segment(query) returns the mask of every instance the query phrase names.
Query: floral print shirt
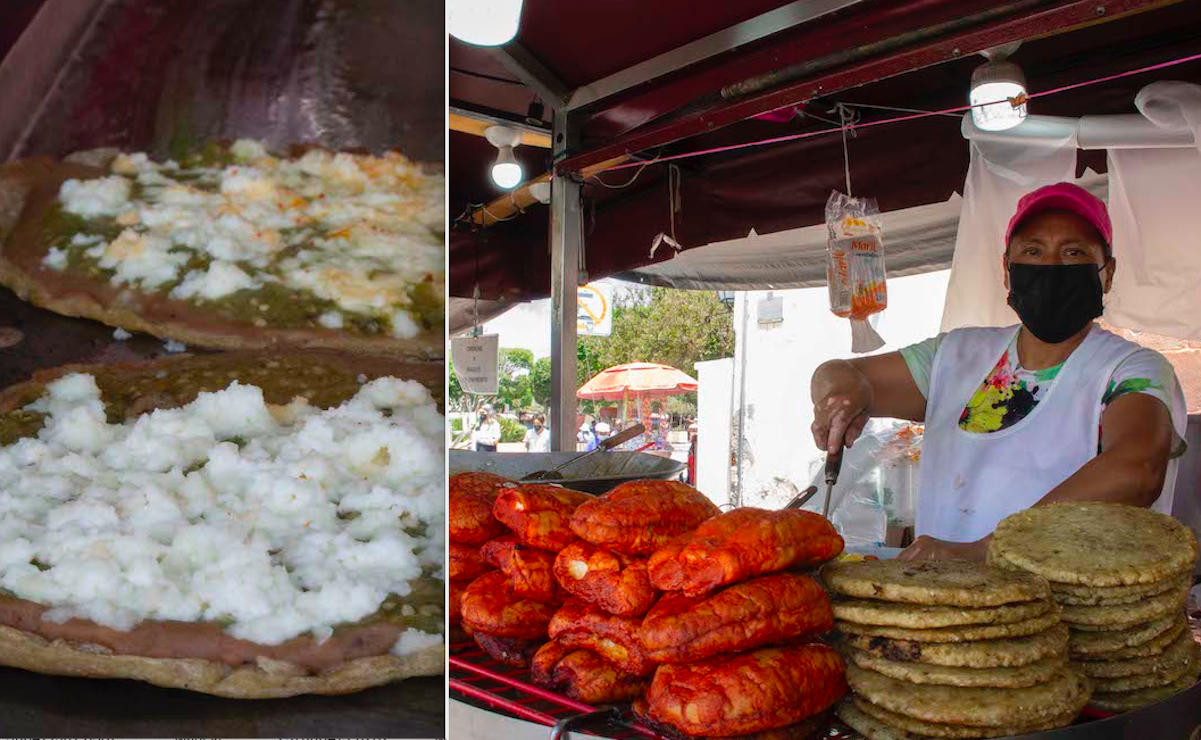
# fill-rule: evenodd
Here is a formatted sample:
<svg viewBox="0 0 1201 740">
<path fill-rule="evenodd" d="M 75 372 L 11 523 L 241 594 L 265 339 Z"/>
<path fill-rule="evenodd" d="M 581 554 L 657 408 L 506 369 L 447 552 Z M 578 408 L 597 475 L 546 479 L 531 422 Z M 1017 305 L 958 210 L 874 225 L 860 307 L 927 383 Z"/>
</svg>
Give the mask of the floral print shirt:
<svg viewBox="0 0 1201 740">
<path fill-rule="evenodd" d="M 1026 417 L 1046 395 L 1062 368 L 1063 364 L 1040 370 L 1027 370 L 1018 363 L 1017 334 L 968 402 L 958 419 L 960 428 L 970 433 L 991 433 L 1010 428 Z M 1144 393 L 1158 398 L 1170 409 L 1169 389 L 1176 386 L 1174 370 L 1164 357 L 1153 350 L 1146 349 L 1134 353 L 1117 367 L 1100 402 L 1103 408 L 1117 398 L 1130 393 Z M 944 335 L 940 334 L 932 339 L 904 348 L 901 352 L 920 391 L 927 397 L 934 357 Z M 1177 433 L 1172 457 L 1184 453 L 1184 444 Z M 1098 454 L 1102 447 L 1098 431 Z"/>
</svg>

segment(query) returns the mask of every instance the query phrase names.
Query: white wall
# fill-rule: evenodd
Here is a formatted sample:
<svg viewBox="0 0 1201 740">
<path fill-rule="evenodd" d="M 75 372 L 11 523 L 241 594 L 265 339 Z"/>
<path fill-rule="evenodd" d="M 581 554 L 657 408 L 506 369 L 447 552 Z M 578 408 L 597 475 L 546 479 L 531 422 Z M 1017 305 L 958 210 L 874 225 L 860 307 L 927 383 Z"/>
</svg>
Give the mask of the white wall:
<svg viewBox="0 0 1201 740">
<path fill-rule="evenodd" d="M 697 424 L 700 431 L 697 441 L 697 488 L 718 506 L 729 503 L 732 393 L 734 361 L 731 357 L 712 361 L 695 363 L 699 387 Z"/>
<path fill-rule="evenodd" d="M 735 417 L 742 379 L 737 376 L 744 364 L 740 353 L 745 349 L 746 430 L 742 448 L 743 473 L 741 505 L 779 508 L 791 498 L 791 492 L 780 480 L 788 480 L 799 489 L 806 488 L 824 457 L 814 444 L 810 430 L 813 417 L 808 385 L 816 366 L 830 359 L 851 356 L 850 322 L 830 314 L 826 288 L 813 288 L 770 293 L 784 299 L 783 322 L 767 325 L 757 324 L 758 302 L 770 295 L 765 290 L 740 294 L 735 308 L 734 325 L 738 337 L 731 365 L 735 378 L 730 414 Z M 880 352 L 890 352 L 938 333 L 949 271 L 937 272 L 888 280 L 889 307 L 879 318 L 876 329 L 888 344 Z M 703 409 L 710 405 L 710 389 L 702 381 L 698 403 Z M 702 441 L 709 434 L 721 435 L 720 428 L 710 431 L 702 414 L 700 432 Z M 743 312 L 749 310 L 747 330 L 743 333 Z M 714 384 L 714 393 L 722 393 L 720 382 Z M 713 464 L 700 456 L 699 465 Z M 731 434 L 737 439 L 737 425 Z"/>
</svg>

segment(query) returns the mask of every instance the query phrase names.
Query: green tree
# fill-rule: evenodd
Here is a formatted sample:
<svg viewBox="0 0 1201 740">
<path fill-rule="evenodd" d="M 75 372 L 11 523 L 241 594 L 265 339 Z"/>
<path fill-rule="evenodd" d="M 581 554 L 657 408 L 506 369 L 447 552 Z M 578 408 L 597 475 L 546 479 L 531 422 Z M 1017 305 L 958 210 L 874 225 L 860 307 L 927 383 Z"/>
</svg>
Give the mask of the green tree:
<svg viewBox="0 0 1201 740">
<path fill-rule="evenodd" d="M 512 410 L 521 410 L 530 407 L 533 402 L 531 375 L 534 365 L 533 354 L 529 349 L 501 348 L 499 352 L 498 365 L 498 402 Z"/>
<path fill-rule="evenodd" d="M 449 387 L 449 404 L 451 408 L 461 409 L 464 408 L 465 396 L 457 376 L 454 370 L 452 359 L 447 358 L 448 385 Z"/>
<path fill-rule="evenodd" d="M 718 300 L 715 292 L 667 289 L 657 287 L 640 294 L 632 292 L 615 296 L 612 334 L 608 337 L 582 337 L 578 354 L 583 383 L 602 369 L 615 365 L 638 361 L 663 363 L 678 368 L 691 376 L 696 377 L 695 362 L 733 356 L 734 336 L 731 312 Z"/>
<path fill-rule="evenodd" d="M 551 392 L 551 361 L 549 357 L 542 357 L 536 361 L 530 374 L 532 395 L 535 403 L 544 408 L 548 408 L 550 404 Z"/>
</svg>

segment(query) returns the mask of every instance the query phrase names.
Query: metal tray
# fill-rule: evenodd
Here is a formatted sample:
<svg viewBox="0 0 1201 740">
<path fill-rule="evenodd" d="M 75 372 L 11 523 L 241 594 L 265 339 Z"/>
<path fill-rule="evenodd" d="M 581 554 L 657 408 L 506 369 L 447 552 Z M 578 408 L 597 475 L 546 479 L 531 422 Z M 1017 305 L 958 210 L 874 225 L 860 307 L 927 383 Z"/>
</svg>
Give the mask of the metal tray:
<svg viewBox="0 0 1201 740">
<path fill-rule="evenodd" d="M 438 0 L 48 0 L 0 65 L 0 161 L 36 155 L 62 156 L 81 149 L 107 145 L 168 155 L 174 142 L 255 137 L 277 148 L 307 142 L 338 149 L 399 149 L 415 160 L 442 163 L 445 133 L 444 3 Z M 445 684 L 442 676 L 409 681 L 341 697 L 309 697 L 264 701 L 228 700 L 125 681 L 62 678 L 0 667 L 0 737 L 444 737 Z M 37 309 L 0 287 L 0 387 L 25 380 L 36 370 L 76 362 L 106 362 L 164 355 L 164 342 L 144 335 L 117 342 L 110 327 Z"/>
<path fill-rule="evenodd" d="M 588 493 L 601 494 L 626 481 L 644 479 L 672 479 L 686 469 L 686 464 L 663 457 L 641 452 L 609 451 L 596 454 L 565 467 L 557 473 L 564 477 L 546 481 Z M 449 465 L 451 473 L 466 471 L 486 471 L 517 480 L 533 472 L 548 470 L 581 453 L 575 452 L 528 453 L 500 453 L 451 450 Z"/>
</svg>

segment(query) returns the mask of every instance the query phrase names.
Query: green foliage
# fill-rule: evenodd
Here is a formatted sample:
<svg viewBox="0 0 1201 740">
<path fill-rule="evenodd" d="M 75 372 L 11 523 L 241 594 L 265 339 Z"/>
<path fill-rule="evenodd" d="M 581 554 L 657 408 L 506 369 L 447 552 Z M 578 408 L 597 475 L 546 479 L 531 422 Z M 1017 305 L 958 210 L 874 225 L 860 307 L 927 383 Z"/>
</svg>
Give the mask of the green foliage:
<svg viewBox="0 0 1201 740">
<path fill-rule="evenodd" d="M 465 396 L 453 367 L 453 361 L 448 356 L 447 361 L 447 365 L 449 392 L 449 403 L 452 408 L 462 408 L 465 400 Z"/>
<path fill-rule="evenodd" d="M 531 351 L 526 349 L 500 348 L 498 361 L 499 378 L 497 400 L 502 406 L 514 411 L 528 408 L 533 402 L 531 371 L 533 367 L 533 356 Z"/>
<path fill-rule="evenodd" d="M 680 396 L 675 396 L 664 399 L 662 407 L 668 414 L 695 417 L 697 414 L 697 408 L 696 395 L 692 393 L 688 393 Z"/>
<path fill-rule="evenodd" d="M 532 396 L 535 403 L 541 408 L 549 408 L 551 393 L 551 361 L 549 357 L 544 357 L 538 359 L 533 365 L 530 375 Z"/>
<path fill-rule="evenodd" d="M 512 375 L 524 373 L 528 373 L 532 370 L 534 362 L 532 351 L 518 348 L 501 348 L 499 352 L 498 361 L 501 375 Z"/>
<path fill-rule="evenodd" d="M 523 441 L 527 430 L 521 423 L 516 420 L 502 416 L 498 418 L 501 428 L 501 443 L 513 443 Z"/>
<path fill-rule="evenodd" d="M 451 419 L 451 431 L 456 434 L 463 432 L 463 419 L 459 417 Z"/>
<path fill-rule="evenodd" d="M 614 365 L 638 361 L 663 363 L 677 368 L 696 378 L 695 362 L 733 356 L 734 336 L 731 312 L 718 300 L 715 292 L 680 290 L 655 287 L 650 292 L 618 294 L 614 299 L 613 331 L 610 337 L 583 337 L 578 344 L 580 385 L 601 370 Z"/>
<path fill-rule="evenodd" d="M 618 291 L 614 298 L 613 333 L 608 337 L 581 337 L 577 347 L 577 389 L 602 370 L 612 366 L 638 361 L 663 363 L 679 369 L 696 378 L 695 362 L 733 356 L 734 338 L 731 312 L 718 299 L 714 292 L 654 288 L 649 291 Z M 530 389 L 534 402 L 543 407 L 549 407 L 551 392 L 551 359 L 545 357 L 529 364 Z M 696 401 L 694 393 L 667 399 L 664 408 L 673 414 L 696 415 Z M 596 414 L 600 408 L 617 405 L 613 402 L 579 401 L 580 413 Z"/>
</svg>

